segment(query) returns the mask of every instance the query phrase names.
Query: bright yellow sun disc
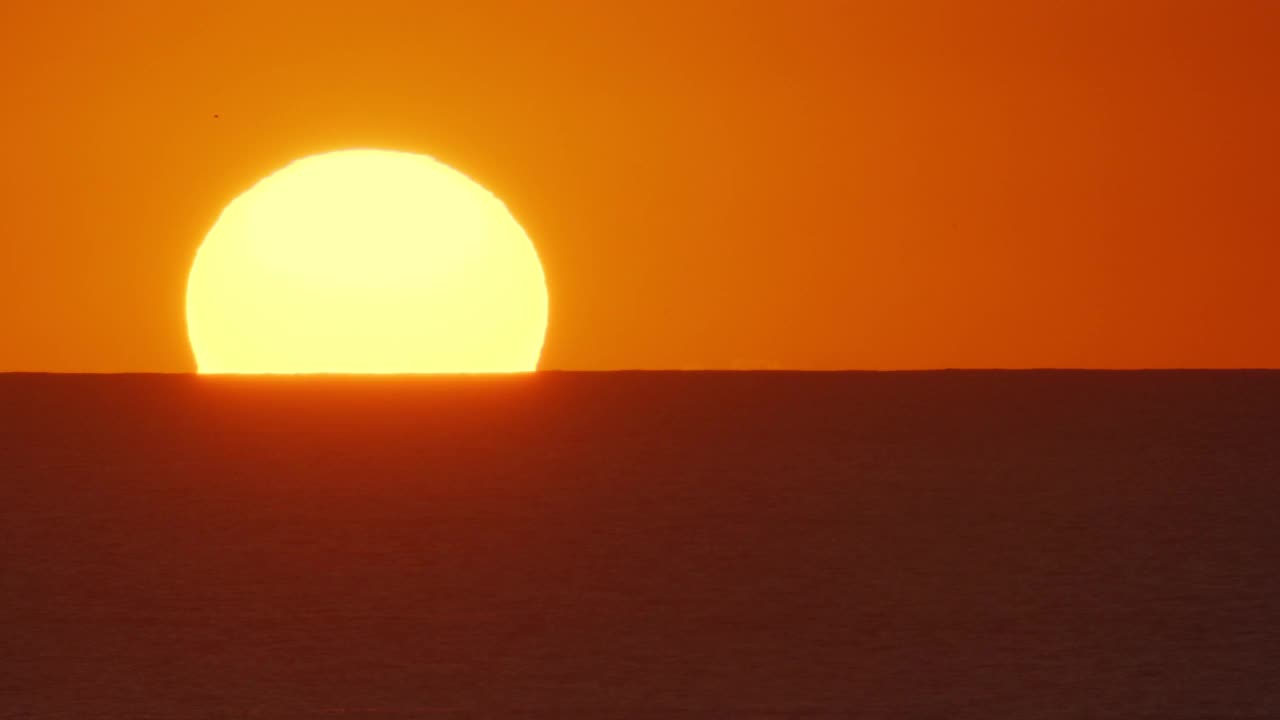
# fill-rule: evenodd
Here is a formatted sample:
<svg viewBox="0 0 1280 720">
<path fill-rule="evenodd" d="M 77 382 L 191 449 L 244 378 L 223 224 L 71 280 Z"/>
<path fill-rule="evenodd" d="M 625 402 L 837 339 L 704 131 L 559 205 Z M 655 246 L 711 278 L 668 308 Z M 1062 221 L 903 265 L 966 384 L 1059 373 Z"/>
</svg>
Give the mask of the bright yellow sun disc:
<svg viewBox="0 0 1280 720">
<path fill-rule="evenodd" d="M 544 274 L 532 242 L 501 201 L 465 175 L 425 155 L 377 150 L 351 150 L 306 157 L 270 175 L 228 205 L 199 248 L 187 285 L 187 319 L 190 338 L 200 373 L 466 373 L 531 371 L 536 367 L 545 335 L 548 302 Z"/>
</svg>

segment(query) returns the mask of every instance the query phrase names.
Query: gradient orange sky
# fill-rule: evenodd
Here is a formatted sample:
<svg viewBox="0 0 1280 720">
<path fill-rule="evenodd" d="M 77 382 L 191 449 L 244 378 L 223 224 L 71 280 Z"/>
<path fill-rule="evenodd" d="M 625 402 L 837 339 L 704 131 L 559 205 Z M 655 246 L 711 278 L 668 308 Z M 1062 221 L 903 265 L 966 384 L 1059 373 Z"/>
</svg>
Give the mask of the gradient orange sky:
<svg viewBox="0 0 1280 720">
<path fill-rule="evenodd" d="M 1271 0 L 748 2 L 270 2 L 165 2 L 5 3 L 0 10 L 0 75 L 6 95 L 0 128 L 6 147 L 0 206 L 0 370 L 99 371 L 191 371 L 182 303 L 194 251 L 224 205 L 262 176 L 300 156 L 354 146 L 426 152 L 474 177 L 504 199 L 539 246 L 551 294 L 550 326 L 541 366 L 552 369 L 1280 366 L 1280 4 Z"/>
</svg>

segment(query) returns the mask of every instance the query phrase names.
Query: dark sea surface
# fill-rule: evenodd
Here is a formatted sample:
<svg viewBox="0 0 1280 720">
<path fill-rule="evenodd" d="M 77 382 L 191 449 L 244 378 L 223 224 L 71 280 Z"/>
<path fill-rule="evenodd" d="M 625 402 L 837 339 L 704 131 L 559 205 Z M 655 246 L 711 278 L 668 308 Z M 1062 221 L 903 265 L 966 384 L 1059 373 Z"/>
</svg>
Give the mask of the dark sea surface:
<svg viewBox="0 0 1280 720">
<path fill-rule="evenodd" d="M 556 373 L 504 378 L 244 378 L 0 375 L 0 718 L 132 719 L 695 718 L 1280 718 L 1280 372 L 940 372 L 936 373 Z"/>
</svg>

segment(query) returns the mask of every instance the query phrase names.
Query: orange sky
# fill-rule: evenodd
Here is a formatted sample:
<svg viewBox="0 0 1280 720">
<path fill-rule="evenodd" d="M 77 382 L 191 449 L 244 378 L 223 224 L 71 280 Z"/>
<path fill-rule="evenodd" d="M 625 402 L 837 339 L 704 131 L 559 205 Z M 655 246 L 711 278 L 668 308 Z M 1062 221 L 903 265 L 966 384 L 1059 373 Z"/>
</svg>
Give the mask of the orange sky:
<svg viewBox="0 0 1280 720">
<path fill-rule="evenodd" d="M 0 135 L 6 143 L 0 209 L 0 370 L 191 371 L 183 308 L 187 272 L 197 246 L 223 206 L 260 177 L 301 155 L 348 147 L 382 147 L 429 153 L 471 175 L 505 200 L 538 244 L 552 296 L 544 369 L 1280 366 L 1280 4 L 1271 0 L 753 2 L 468 2 L 55 2 L 0 6 Z"/>
</svg>

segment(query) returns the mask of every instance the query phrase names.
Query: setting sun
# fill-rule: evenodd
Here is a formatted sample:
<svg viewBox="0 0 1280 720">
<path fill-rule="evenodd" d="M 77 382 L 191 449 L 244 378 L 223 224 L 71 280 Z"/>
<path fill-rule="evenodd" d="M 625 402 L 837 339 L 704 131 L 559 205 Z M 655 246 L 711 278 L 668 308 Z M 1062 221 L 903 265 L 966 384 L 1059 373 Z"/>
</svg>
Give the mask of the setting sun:
<svg viewBox="0 0 1280 720">
<path fill-rule="evenodd" d="M 461 373 L 534 371 L 545 336 L 548 298 L 542 269 L 532 242 L 501 201 L 465 175 L 427 156 L 379 150 L 351 150 L 306 157 L 270 175 L 228 205 L 206 237 L 191 268 L 187 291 L 188 331 L 200 373 Z"/>
</svg>

